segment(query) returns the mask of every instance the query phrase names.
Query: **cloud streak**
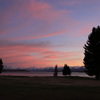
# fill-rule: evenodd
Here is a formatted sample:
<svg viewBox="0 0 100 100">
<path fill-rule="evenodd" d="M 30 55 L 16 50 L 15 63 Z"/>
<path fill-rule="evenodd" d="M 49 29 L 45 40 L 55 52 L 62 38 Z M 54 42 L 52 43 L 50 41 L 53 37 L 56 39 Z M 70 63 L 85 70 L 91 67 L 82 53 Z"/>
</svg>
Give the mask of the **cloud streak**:
<svg viewBox="0 0 100 100">
<path fill-rule="evenodd" d="M 0 0 L 0 14 L 1 12 L 0 21 L 0 54 L 4 61 L 6 65 L 19 67 L 17 66 L 24 67 L 32 66 L 41 67 L 54 66 L 55 64 L 59 64 L 60 66 L 66 63 L 70 65 L 82 65 L 83 51 L 82 52 L 83 40 L 85 43 L 86 37 L 91 31 L 92 27 L 98 24 L 99 25 L 98 21 L 100 16 L 99 12 L 95 10 L 100 8 L 98 4 L 99 0 L 94 1 L 94 0 L 89 1 L 77 0 L 56 0 L 52 1 L 48 0 Z M 94 12 L 94 14 L 91 13 Z"/>
<path fill-rule="evenodd" d="M 65 15 L 70 11 L 65 10 L 61 10 L 53 9 L 51 5 L 47 3 L 34 1 L 35 0 L 30 0 L 27 2 L 22 2 L 18 0 L 19 1 L 13 1 L 14 5 L 9 6 L 6 12 L 5 13 L 6 17 L 2 16 L 3 17 L 5 18 L 2 22 L 0 26 L 4 25 L 8 23 L 12 24 L 13 26 L 10 27 L 10 26 L 5 29 L 6 28 L 2 28 L 2 31 L 1 29 L 0 34 L 8 34 L 13 35 L 9 38 L 10 39 L 26 39 L 24 40 L 29 39 L 33 39 L 46 37 L 50 37 L 56 35 L 62 34 L 65 30 L 64 28 L 63 30 L 59 28 L 58 30 L 58 25 L 55 24 L 58 23 L 60 28 L 60 26 L 62 26 L 64 21 L 63 22 L 59 19 L 63 17 L 64 20 L 68 20 L 64 15 Z M 17 32 L 16 34 L 15 33 L 16 31 L 20 31 L 22 33 Z M 55 29 L 53 29 L 53 25 L 55 25 Z M 52 32 L 48 32 L 49 30 L 53 30 Z M 14 17 L 14 16 L 16 15 L 16 17 L 15 18 L 11 18 Z M 36 23 L 36 26 L 34 26 L 34 23 Z M 30 27 L 28 30 L 27 27 Z M 20 20 L 20 24 L 18 23 Z M 20 34 L 24 34 L 24 36 L 22 35 Z M 37 21 L 41 20 L 40 21 L 40 22 Z M 15 14 L 17 13 L 17 15 Z M 14 35 L 12 34 L 14 34 L 16 35 Z M 16 13 L 15 12 L 16 10 Z"/>
</svg>

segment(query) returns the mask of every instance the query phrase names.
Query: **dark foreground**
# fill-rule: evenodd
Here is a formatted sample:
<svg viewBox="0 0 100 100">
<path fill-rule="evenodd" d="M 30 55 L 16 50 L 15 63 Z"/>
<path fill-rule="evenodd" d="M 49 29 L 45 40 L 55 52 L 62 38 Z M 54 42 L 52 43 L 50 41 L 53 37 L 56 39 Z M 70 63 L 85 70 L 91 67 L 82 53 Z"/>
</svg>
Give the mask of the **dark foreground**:
<svg viewBox="0 0 100 100">
<path fill-rule="evenodd" d="M 72 77 L 56 77 L 58 78 L 52 77 L 22 77 L 0 76 L 0 100 L 100 100 L 100 80 L 96 81 L 98 80 L 88 78 Z"/>
</svg>

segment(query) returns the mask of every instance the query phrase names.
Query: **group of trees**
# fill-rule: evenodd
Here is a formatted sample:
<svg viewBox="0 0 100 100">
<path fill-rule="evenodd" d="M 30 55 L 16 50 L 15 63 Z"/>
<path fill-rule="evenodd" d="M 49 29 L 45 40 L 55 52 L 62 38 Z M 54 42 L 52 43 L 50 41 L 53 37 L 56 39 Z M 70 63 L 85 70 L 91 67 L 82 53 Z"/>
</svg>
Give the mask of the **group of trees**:
<svg viewBox="0 0 100 100">
<path fill-rule="evenodd" d="M 84 48 L 84 57 L 83 62 L 86 69 L 85 71 L 87 75 L 88 74 L 90 76 L 95 76 L 96 79 L 99 79 L 100 75 L 100 26 L 96 27 L 98 28 L 93 27 L 92 32 L 89 34 L 88 39 L 86 43 L 83 48 Z M 62 73 L 63 71 L 63 75 L 70 75 L 71 74 L 71 70 L 70 70 L 69 66 L 66 65 L 68 64 L 65 64 Z M 54 76 L 57 76 L 57 64 L 55 68 Z"/>
<path fill-rule="evenodd" d="M 62 74 L 66 76 L 67 75 L 71 75 L 71 71 L 69 66 L 66 64 L 65 64 L 62 71 Z M 56 64 L 54 71 L 54 76 L 57 77 L 58 73 L 58 66 Z"/>
</svg>

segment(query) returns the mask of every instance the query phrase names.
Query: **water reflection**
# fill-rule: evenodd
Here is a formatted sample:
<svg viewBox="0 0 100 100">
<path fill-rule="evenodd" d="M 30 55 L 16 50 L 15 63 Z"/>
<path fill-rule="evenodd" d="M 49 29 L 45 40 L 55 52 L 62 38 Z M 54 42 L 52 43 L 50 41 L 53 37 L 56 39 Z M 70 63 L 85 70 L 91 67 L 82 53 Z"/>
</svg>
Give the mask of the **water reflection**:
<svg viewBox="0 0 100 100">
<path fill-rule="evenodd" d="M 38 76 L 53 76 L 53 72 L 4 72 L 0 75 L 13 76 L 31 76 L 29 77 Z M 92 77 L 87 75 L 87 74 L 79 72 L 72 72 L 71 76 L 75 76 L 86 77 Z M 58 76 L 63 76 L 62 73 L 63 72 L 58 72 Z"/>
</svg>

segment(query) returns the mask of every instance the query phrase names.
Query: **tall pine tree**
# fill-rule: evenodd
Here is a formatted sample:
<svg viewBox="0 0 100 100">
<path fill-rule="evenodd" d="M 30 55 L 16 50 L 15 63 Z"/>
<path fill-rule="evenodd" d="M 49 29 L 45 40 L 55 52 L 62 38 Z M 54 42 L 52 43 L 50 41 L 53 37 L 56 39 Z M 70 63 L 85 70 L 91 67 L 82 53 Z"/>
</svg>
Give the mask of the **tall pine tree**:
<svg viewBox="0 0 100 100">
<path fill-rule="evenodd" d="M 54 77 L 57 77 L 58 73 L 58 66 L 56 64 L 54 71 Z"/>
<path fill-rule="evenodd" d="M 1 58 L 0 59 L 0 73 L 2 73 L 3 67 L 3 62 Z"/>
<path fill-rule="evenodd" d="M 84 53 L 85 57 L 84 58 L 84 62 L 83 62 L 85 66 L 86 70 L 86 73 L 91 76 L 95 75 L 94 76 L 97 78 L 95 79 L 99 79 L 100 73 L 100 27 L 98 26 L 97 28 L 93 27 L 92 32 L 88 37 L 88 39 L 85 45 L 84 46 L 85 52 Z"/>
</svg>

